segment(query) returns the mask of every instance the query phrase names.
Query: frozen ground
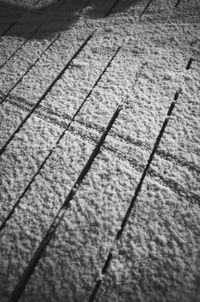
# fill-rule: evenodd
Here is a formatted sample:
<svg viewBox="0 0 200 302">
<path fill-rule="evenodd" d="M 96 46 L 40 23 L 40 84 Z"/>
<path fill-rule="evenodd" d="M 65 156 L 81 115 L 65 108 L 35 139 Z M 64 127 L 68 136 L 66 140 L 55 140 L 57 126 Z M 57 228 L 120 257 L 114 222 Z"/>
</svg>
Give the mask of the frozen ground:
<svg viewBox="0 0 200 302">
<path fill-rule="evenodd" d="M 0 167 L 1 174 L 0 211 L 0 301 L 40 302 L 83 302 L 87 301 L 110 302 L 163 302 L 195 302 L 200 301 L 200 97 L 200 0 L 134 0 L 89 0 L 40 1 L 30 0 L 0 0 Z"/>
</svg>

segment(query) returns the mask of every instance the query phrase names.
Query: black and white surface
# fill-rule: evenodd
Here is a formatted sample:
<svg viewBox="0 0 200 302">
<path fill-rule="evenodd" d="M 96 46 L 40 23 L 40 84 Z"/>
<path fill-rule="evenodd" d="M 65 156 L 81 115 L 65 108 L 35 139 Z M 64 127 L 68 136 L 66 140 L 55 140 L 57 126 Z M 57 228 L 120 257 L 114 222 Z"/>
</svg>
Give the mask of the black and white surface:
<svg viewBox="0 0 200 302">
<path fill-rule="evenodd" d="M 176 301 L 195 302 L 200 301 L 200 81 L 200 0 L 149 0 L 106 0 L 68 0 L 62 1 L 0 0 L 0 9 L 0 181 L 0 301 L 40 302 L 75 301 L 121 302 L 138 301 Z"/>
</svg>

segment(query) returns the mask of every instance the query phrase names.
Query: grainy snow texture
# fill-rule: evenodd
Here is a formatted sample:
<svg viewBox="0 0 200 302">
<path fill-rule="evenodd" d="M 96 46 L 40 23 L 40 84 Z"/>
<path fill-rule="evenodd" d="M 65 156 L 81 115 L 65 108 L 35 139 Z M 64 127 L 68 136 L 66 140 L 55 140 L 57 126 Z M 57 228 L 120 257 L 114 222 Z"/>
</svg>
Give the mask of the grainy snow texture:
<svg viewBox="0 0 200 302">
<path fill-rule="evenodd" d="M 134 0 L 56 0 L 0 0 L 0 197 L 0 302 L 65 302 L 165 302 L 200 302 L 200 4 L 199 0 Z"/>
</svg>

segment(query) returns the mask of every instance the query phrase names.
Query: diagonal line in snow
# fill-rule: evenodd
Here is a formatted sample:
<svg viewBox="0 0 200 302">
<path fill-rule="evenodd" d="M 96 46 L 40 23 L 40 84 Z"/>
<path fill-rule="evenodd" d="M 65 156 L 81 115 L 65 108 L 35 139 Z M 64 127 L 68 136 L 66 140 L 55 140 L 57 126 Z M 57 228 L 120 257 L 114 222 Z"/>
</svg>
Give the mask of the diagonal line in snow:
<svg viewBox="0 0 200 302">
<path fill-rule="evenodd" d="M 120 229 L 117 234 L 114 241 L 118 241 L 119 240 L 121 236 L 125 226 L 127 223 L 129 217 L 134 206 L 138 195 L 140 191 L 145 178 L 150 166 L 161 139 L 164 133 L 166 127 L 168 123 L 169 117 L 170 117 L 175 106 L 177 100 L 179 96 L 180 92 L 179 91 L 175 93 L 174 99 L 169 108 L 167 114 L 167 116 L 164 121 L 156 140 L 152 151 L 149 157 L 148 161 L 137 186 L 133 197 L 127 210 L 121 225 Z M 88 302 L 94 302 L 97 293 L 99 288 L 100 288 L 102 280 L 97 280 L 90 297 L 89 298 Z M 112 259 L 112 253 L 111 249 L 107 257 L 102 270 L 102 272 L 101 270 L 102 276 L 106 274 L 109 264 Z"/>
<path fill-rule="evenodd" d="M 2 65 L 0 65 L 0 69 L 4 67 L 11 59 L 12 58 L 16 55 L 17 52 L 23 48 L 23 46 L 25 46 L 28 41 L 31 40 L 38 31 L 41 25 L 38 25 L 36 29 L 35 29 L 33 33 L 30 34 L 18 48 L 10 55 Z"/>
<path fill-rule="evenodd" d="M 25 46 L 29 40 L 30 40 L 36 35 L 43 24 L 42 23 L 38 25 L 37 25 L 36 29 L 30 34 L 18 48 L 14 51 L 0 67 L 0 69 L 4 67 L 8 62 L 12 58 L 16 55 L 15 54 Z M 17 21 L 14 22 L 6 29 L 2 35 L 3 36 L 13 27 L 19 22 Z M 65 1 L 65 0 L 56 8 L 59 9 L 64 5 Z M 34 5 L 34 6 L 38 4 L 41 0 L 38 0 Z M 0 104 L 2 103 L 1 101 Z"/>
<path fill-rule="evenodd" d="M 93 33 L 89 35 L 86 39 L 81 45 L 68 62 L 64 67 L 58 74 L 56 77 L 48 87 L 36 103 L 30 111 L 25 117 L 19 125 L 15 130 L 7 141 L 4 145 L 0 150 L 0 157 L 14 137 L 20 130 L 22 127 L 34 112 L 39 106 L 40 104 L 51 90 L 58 80 L 62 77 L 65 72 L 69 67 L 71 63 L 78 55 L 92 37 L 93 37 L 94 33 L 93 31 Z"/>
<path fill-rule="evenodd" d="M 9 302 L 17 302 L 20 297 L 24 291 L 25 287 L 34 271 L 35 268 L 38 263 L 56 230 L 58 226 L 61 222 L 66 212 L 70 205 L 70 201 L 72 200 L 83 180 L 92 166 L 92 164 L 99 153 L 102 146 L 107 136 L 119 114 L 123 107 L 119 106 L 114 113 L 107 126 L 105 131 L 100 138 L 95 148 L 91 154 L 88 160 L 83 168 L 76 181 L 66 198 L 63 204 L 59 210 L 47 232 L 35 253 L 30 262 L 19 281 L 10 297 Z"/>
<path fill-rule="evenodd" d="M 191 200 L 191 203 L 195 203 L 199 204 L 199 197 L 197 194 L 190 192 L 184 188 L 174 181 L 170 180 L 170 182 L 164 178 L 159 174 L 152 170 L 148 170 L 148 175 L 158 180 L 155 180 L 162 185 L 168 188 L 176 194 L 179 195 L 180 193 L 185 195 L 189 199 Z M 58 114 L 57 117 L 55 112 L 48 111 L 47 108 L 40 106 L 41 111 L 37 111 L 36 115 L 41 119 L 53 125 L 59 126 L 61 128 L 67 128 L 69 122 L 64 122 L 64 118 L 69 121 L 72 117 L 66 114 L 62 118 L 62 116 Z M 179 158 L 169 153 L 157 149 L 156 156 L 174 164 L 182 168 L 185 167 L 190 171 L 196 173 L 196 174 L 200 173 L 200 169 L 194 165 Z M 113 147 L 109 145 L 104 145 L 103 148 L 105 150 L 109 153 L 114 155 L 117 158 L 123 161 L 127 161 L 130 166 L 140 173 L 142 172 L 144 167 L 144 163 L 140 163 L 126 156 L 126 154 Z M 112 130 L 112 133 L 108 134 L 111 137 L 132 146 L 136 146 L 141 149 L 146 151 L 151 152 L 151 148 L 149 145 L 145 145 L 136 142 L 132 140 L 127 140 L 121 135 L 119 133 Z M 77 129 L 71 125 L 70 132 L 77 136 L 83 140 L 87 141 L 94 145 L 95 142 L 95 138 L 85 134 Z M 81 125 L 86 129 L 92 129 L 96 131 L 99 135 L 104 132 L 104 128 L 95 123 L 89 123 L 78 120 L 76 122 Z M 13 102 L 12 104 L 18 107 L 24 111 L 30 110 L 26 107 Z M 53 116 L 46 117 L 43 111 L 49 114 L 53 114 Z"/>
<path fill-rule="evenodd" d="M 97 281 L 90 297 L 89 298 L 88 302 L 93 302 L 95 298 L 99 288 L 100 288 L 102 280 L 102 279 L 98 280 Z M 103 276 L 104 275 L 105 275 L 109 266 L 110 261 L 111 261 L 113 256 L 111 251 L 110 253 L 109 251 L 109 253 L 105 262 L 103 268 L 101 272 L 102 278 Z"/>
<path fill-rule="evenodd" d="M 191 65 L 194 60 L 191 56 L 186 67 L 186 70 L 189 70 L 191 67 Z"/>
<path fill-rule="evenodd" d="M 38 169 L 31 179 L 26 187 L 23 192 L 17 200 L 13 206 L 11 210 L 4 220 L 0 226 L 0 231 L 4 228 L 7 222 L 12 216 L 16 208 L 19 204 L 21 200 L 25 195 L 31 186 L 34 181 L 36 177 L 40 172 L 42 168 L 43 168 L 47 161 L 55 150 L 64 136 L 65 134 L 68 130 L 78 114 L 83 106 L 86 102 L 94 89 L 98 84 L 107 70 L 114 59 L 117 55 L 119 51 L 121 48 L 121 46 L 117 48 L 117 49 L 98 78 L 83 101 L 71 119 L 67 126 L 61 134 L 57 140 L 54 146 L 49 152 L 43 161 L 40 165 Z"/>
<path fill-rule="evenodd" d="M 34 62 L 30 65 L 22 76 L 17 81 L 11 88 L 0 102 L 0 105 L 5 101 L 10 94 L 23 79 L 28 73 L 36 64 L 47 51 L 58 39 L 59 39 L 60 35 L 59 33 L 51 42 L 41 53 Z"/>
<path fill-rule="evenodd" d="M 176 9 L 177 8 L 181 1 L 182 0 L 178 0 L 175 5 Z"/>
<path fill-rule="evenodd" d="M 157 151 L 160 142 L 167 126 L 170 117 L 176 104 L 178 99 L 181 92 L 181 89 L 180 89 L 175 93 L 174 98 L 168 110 L 167 115 L 164 121 L 159 133 L 157 137 L 152 151 L 149 157 L 148 161 L 137 186 L 133 197 L 127 210 L 123 220 L 120 228 L 114 240 L 114 244 L 120 239 L 124 229 L 125 225 L 126 225 L 129 218 L 132 210 L 136 202 L 137 197 L 141 189 L 143 183 L 148 171 L 155 154 Z M 96 296 L 99 288 L 100 288 L 102 282 L 102 278 L 101 280 L 97 280 L 88 301 L 90 302 L 94 302 Z M 102 277 L 106 274 L 109 264 L 112 259 L 112 246 L 104 264 L 102 271 L 101 270 Z M 186 71 L 190 68 L 192 60 L 192 58 L 190 58 L 187 64 Z"/>
<path fill-rule="evenodd" d="M 40 118 L 47 122 L 60 127 L 61 128 L 66 128 L 68 124 L 66 120 L 71 120 L 72 117 L 66 114 L 65 115 L 61 115 L 54 111 L 40 105 L 40 106 L 35 114 Z M 200 173 L 200 169 L 196 166 L 189 162 L 183 160 L 169 153 L 167 153 L 163 150 L 157 150 L 157 156 L 166 160 L 172 162 L 181 167 L 187 167 L 188 169 L 197 173 Z M 18 102 L 9 99 L 9 103 L 17 107 L 26 112 L 30 110 L 30 109 L 33 104 L 25 99 L 16 96 L 15 98 L 20 101 Z M 139 144 L 134 141 L 125 139 L 123 136 L 118 133 L 114 133 L 115 137 L 122 141 L 151 151 L 151 147 L 147 144 L 145 145 Z M 84 127 L 94 129 L 100 133 L 104 132 L 101 126 L 100 128 L 96 123 L 92 123 L 82 122 L 78 120 L 77 122 L 83 125 Z M 145 61 L 141 66 L 136 75 L 135 83 L 134 84 L 134 88 L 141 73 L 142 69 L 146 63 Z M 186 69 L 187 70 L 190 68 L 192 63 L 195 60 L 191 57 L 188 62 Z M 113 134 L 110 134 L 113 138 Z M 90 139 L 85 137 L 84 139 Z M 132 163 L 129 161 L 130 165 Z M 125 157 L 122 158 L 125 160 Z"/>
<path fill-rule="evenodd" d="M 6 28 L 0 36 L 0 38 L 6 35 L 14 26 L 18 24 L 20 19 L 23 15 L 20 15 L 18 19 L 10 24 L 7 28 L 7 30 Z M 34 4 L 33 6 L 37 5 L 41 0 L 37 0 Z"/>
<path fill-rule="evenodd" d="M 149 1 L 143 10 L 139 17 L 142 17 L 146 11 L 149 7 L 153 0 L 149 0 Z"/>
<path fill-rule="evenodd" d="M 158 147 L 164 133 L 170 117 L 175 106 L 175 105 L 180 93 L 180 91 L 179 91 L 175 93 L 173 102 L 171 104 L 168 110 L 167 115 L 164 121 L 156 140 L 152 151 L 149 157 L 148 161 L 140 179 L 139 183 L 135 191 L 135 192 L 128 209 L 122 222 L 121 227 L 117 234 L 116 239 L 118 240 L 121 236 L 128 219 L 134 206 L 138 195 L 140 191 L 145 178 L 150 166 Z"/>
<path fill-rule="evenodd" d="M 11 29 L 19 22 L 17 21 L 15 21 L 11 23 L 3 32 L 0 37 L 1 38 L 7 34 L 10 30 Z"/>
<path fill-rule="evenodd" d="M 68 115 L 63 116 L 57 115 L 56 112 L 52 112 L 41 106 L 41 112 L 37 112 L 37 117 L 41 118 L 49 123 L 53 124 L 65 129 L 68 127 L 69 122 L 65 122 L 61 119 L 66 119 L 69 121 L 74 118 Z M 188 198 L 190 198 L 191 202 L 199 203 L 199 199 L 197 195 L 193 193 L 189 193 L 181 186 L 180 186 L 175 182 L 170 182 L 170 186 L 168 181 L 156 173 L 149 170 L 148 174 L 152 177 L 160 177 L 158 182 L 165 186 L 169 188 L 176 194 L 178 194 L 178 192 L 182 192 Z M 165 153 L 158 150 L 156 155 L 168 161 L 172 162 L 181 167 L 186 167 L 190 170 L 194 171 L 195 173 L 199 173 L 199 169 L 189 163 L 185 162 L 178 158 L 174 158 L 171 154 Z M 107 147 L 103 146 L 107 151 L 115 154 L 119 159 L 128 161 L 130 165 L 140 173 L 145 166 L 138 163 L 133 162 L 121 153 L 120 154 L 117 150 L 107 146 Z M 81 124 L 85 127 L 89 129 L 90 128 L 94 129 L 99 132 L 99 136 L 104 130 L 104 127 L 100 127 L 96 124 L 89 124 L 78 121 L 77 122 Z M 17 103 L 13 102 L 12 104 L 20 108 L 24 111 L 29 111 L 32 104 L 28 102 L 22 98 L 22 102 L 28 103 L 28 107 L 21 106 L 21 102 Z M 137 82 L 142 70 L 146 64 L 146 62 L 143 62 L 140 67 L 136 75 L 134 86 Z M 90 141 L 90 142 L 94 143 L 94 140 L 87 136 L 82 134 L 81 132 L 75 133 L 84 140 Z M 151 151 L 150 146 L 146 145 L 141 146 L 132 141 L 128 141 L 129 144 L 144 148 L 146 150 Z M 54 117 L 49 117 L 47 121 L 46 117 L 42 114 L 43 110 L 47 111 L 47 113 L 54 116 Z M 115 133 L 115 137 L 127 143 L 125 139 L 117 133 Z M 192 58 L 190 58 L 187 65 L 188 66 L 190 62 L 190 66 L 185 69 L 190 68 L 192 60 Z M 40 168 L 33 178 L 40 172 Z M 73 128 L 71 126 L 70 131 L 74 132 Z M 59 118 L 60 119 L 55 118 L 56 114 Z M 24 196 L 23 194 L 20 199 Z M 3 228 L 3 224 L 1 228 Z M 15 203 L 18 204 L 18 202 Z"/>
<path fill-rule="evenodd" d="M 105 15 L 104 18 L 108 17 L 116 6 L 117 6 L 120 1 L 121 0 L 115 0 L 114 2 L 108 11 Z"/>
</svg>

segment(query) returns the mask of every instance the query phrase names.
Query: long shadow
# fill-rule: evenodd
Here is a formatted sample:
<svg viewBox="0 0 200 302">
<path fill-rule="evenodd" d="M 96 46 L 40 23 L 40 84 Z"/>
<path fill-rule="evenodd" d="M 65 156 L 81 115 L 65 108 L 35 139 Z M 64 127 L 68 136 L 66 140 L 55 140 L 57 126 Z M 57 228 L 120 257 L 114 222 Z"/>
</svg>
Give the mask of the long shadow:
<svg viewBox="0 0 200 302">
<path fill-rule="evenodd" d="M 76 9 L 77 6 L 73 6 L 73 1 L 71 1 L 72 5 L 70 7 L 69 1 L 63 0 L 52 0 L 49 5 L 41 6 L 38 9 L 37 6 L 30 7 L 19 5 L 12 3 L 6 3 L 5 0 L 0 2 L 0 37 L 5 31 L 7 35 L 12 36 L 12 35 L 25 37 L 29 37 L 31 33 L 34 33 L 34 38 L 43 38 L 52 34 L 59 31 L 67 29 L 74 22 L 78 19 L 78 15 Z M 79 0 L 79 6 L 84 5 L 84 0 Z"/>
<path fill-rule="evenodd" d="M 49 0 L 50 4 L 42 6 L 43 0 L 35 0 L 35 3 L 39 2 L 40 4 L 30 7 L 23 5 L 15 4 L 14 0 L 8 4 L 7 0 L 0 0 L 0 38 L 3 32 L 10 36 L 14 35 L 29 38 L 34 37 L 34 39 L 42 39 L 58 32 L 68 29 L 73 23 L 79 21 L 81 10 L 85 7 L 84 11 L 89 18 L 95 19 L 109 16 L 115 13 L 123 12 L 128 7 L 132 7 L 134 14 L 134 7 L 140 2 L 144 9 L 149 2 L 150 7 L 153 0 L 146 1 L 148 0 Z M 196 11 L 196 16 L 200 16 L 200 6 L 190 8 L 192 9 L 188 13 L 187 10 L 181 18 L 182 21 L 188 22 L 192 22 L 191 20 L 187 20 L 190 13 Z M 182 0 L 180 2 L 179 6 L 181 6 Z M 179 7 L 175 9 L 179 9 Z"/>
<path fill-rule="evenodd" d="M 125 11 L 126 8 L 130 7 L 130 6 L 134 8 L 135 5 L 141 2 L 142 3 L 143 2 L 145 6 L 145 0 L 118 0 L 108 1 L 94 0 L 95 2 L 95 4 L 91 7 L 93 8 L 89 11 L 89 15 L 90 17 L 95 19 L 101 17 L 107 17 L 115 13 L 119 13 Z"/>
<path fill-rule="evenodd" d="M 130 5 L 134 5 L 139 2 L 145 0 L 135 0 L 119 1 L 97 0 L 52 0 L 51 3 L 42 7 L 32 6 L 31 8 L 16 4 L 6 2 L 6 0 L 0 0 L 0 37 L 4 32 L 10 36 L 18 36 L 31 38 L 30 35 L 34 33 L 34 39 L 39 39 L 44 38 L 56 32 L 68 29 L 74 22 L 78 21 L 81 12 L 84 7 L 88 7 L 90 9 L 86 12 L 90 18 L 106 17 L 106 13 L 110 14 L 114 11 L 117 12 L 123 10 Z M 39 2 L 42 3 L 42 0 Z"/>
</svg>

